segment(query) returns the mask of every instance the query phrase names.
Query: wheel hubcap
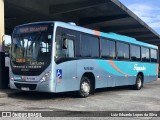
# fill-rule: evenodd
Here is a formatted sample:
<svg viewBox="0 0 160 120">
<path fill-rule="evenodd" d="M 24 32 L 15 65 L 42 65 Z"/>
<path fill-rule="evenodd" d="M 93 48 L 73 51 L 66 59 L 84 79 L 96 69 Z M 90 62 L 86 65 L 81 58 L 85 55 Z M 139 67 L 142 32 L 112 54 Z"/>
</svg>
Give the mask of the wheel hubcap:
<svg viewBox="0 0 160 120">
<path fill-rule="evenodd" d="M 90 89 L 90 87 L 88 83 L 87 82 L 83 82 L 81 86 L 82 91 L 86 93 L 89 93 Z"/>
<path fill-rule="evenodd" d="M 142 84 L 141 79 L 138 79 L 137 86 L 138 84 L 138 88 L 140 88 Z"/>
</svg>

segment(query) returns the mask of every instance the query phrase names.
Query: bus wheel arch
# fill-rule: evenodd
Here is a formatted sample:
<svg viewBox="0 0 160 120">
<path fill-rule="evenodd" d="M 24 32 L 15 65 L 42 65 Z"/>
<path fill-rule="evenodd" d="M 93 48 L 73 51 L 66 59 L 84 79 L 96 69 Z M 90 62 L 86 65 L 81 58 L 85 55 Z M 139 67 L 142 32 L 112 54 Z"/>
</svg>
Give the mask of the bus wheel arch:
<svg viewBox="0 0 160 120">
<path fill-rule="evenodd" d="M 140 72 L 137 74 L 135 86 L 133 87 L 137 90 L 140 90 L 143 86 L 144 80 L 144 76 L 143 72 Z"/>
<path fill-rule="evenodd" d="M 91 94 L 94 94 L 95 90 L 95 77 L 93 73 L 91 72 L 87 72 L 83 74 L 80 82 L 80 90 L 78 92 L 79 96 L 85 98 L 83 97 L 88 97 L 90 93 Z M 81 86 L 82 84 L 86 84 L 87 82 L 90 86 L 89 85 L 90 89 L 89 94 L 84 94 L 81 90 Z"/>
</svg>

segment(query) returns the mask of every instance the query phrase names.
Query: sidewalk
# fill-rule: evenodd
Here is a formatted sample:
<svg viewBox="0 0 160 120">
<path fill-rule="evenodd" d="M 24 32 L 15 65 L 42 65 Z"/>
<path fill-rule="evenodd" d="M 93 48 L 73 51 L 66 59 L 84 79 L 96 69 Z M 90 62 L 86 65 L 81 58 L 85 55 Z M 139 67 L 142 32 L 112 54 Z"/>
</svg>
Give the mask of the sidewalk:
<svg viewBox="0 0 160 120">
<path fill-rule="evenodd" d="M 0 90 L 0 98 L 8 97 L 13 95 L 14 94 L 21 91 L 16 90 L 12 90 L 8 88 L 9 89 Z"/>
</svg>

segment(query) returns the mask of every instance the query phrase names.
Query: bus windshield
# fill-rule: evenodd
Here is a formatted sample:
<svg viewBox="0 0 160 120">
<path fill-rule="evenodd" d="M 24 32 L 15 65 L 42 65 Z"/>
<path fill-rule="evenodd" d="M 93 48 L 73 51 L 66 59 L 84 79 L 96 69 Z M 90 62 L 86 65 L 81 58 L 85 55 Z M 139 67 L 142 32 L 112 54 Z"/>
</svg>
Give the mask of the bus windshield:
<svg viewBox="0 0 160 120">
<path fill-rule="evenodd" d="M 27 71 L 29 72 L 40 71 L 44 70 L 51 62 L 51 58 L 52 42 L 53 34 L 52 30 L 48 28 L 50 26 L 51 28 L 51 25 L 31 25 L 33 26 L 28 26 L 17 28 L 14 33 L 13 36 L 12 40 L 11 59 L 11 65 L 14 72 L 16 72 L 17 71 L 20 75 L 20 72 L 19 71 L 27 73 Z M 53 30 L 53 25 L 52 28 Z"/>
</svg>

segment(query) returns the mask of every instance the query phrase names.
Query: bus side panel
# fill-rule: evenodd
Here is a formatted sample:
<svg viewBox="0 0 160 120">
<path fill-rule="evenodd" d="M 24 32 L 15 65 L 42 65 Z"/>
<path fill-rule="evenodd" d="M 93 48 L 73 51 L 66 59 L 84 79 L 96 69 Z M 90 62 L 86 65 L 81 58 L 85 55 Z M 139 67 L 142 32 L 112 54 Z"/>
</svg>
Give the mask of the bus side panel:
<svg viewBox="0 0 160 120">
<path fill-rule="evenodd" d="M 79 84 L 79 80 L 77 78 L 77 61 L 75 60 L 71 61 L 69 61 L 61 63 L 57 65 L 56 66 L 56 71 L 55 69 L 56 73 L 55 72 L 56 76 L 55 81 L 56 83 L 56 92 L 72 91 L 77 90 L 78 90 L 79 86 L 78 86 Z"/>
<path fill-rule="evenodd" d="M 107 73 L 100 67 L 99 66 L 96 62 L 96 60 L 92 59 L 86 59 L 82 60 L 78 60 L 77 67 L 77 75 L 80 80 L 81 80 L 83 75 L 86 73 L 93 73 L 93 74 L 95 78 L 95 88 L 102 88 L 107 86 Z"/>
<path fill-rule="evenodd" d="M 129 83 L 129 78 L 127 74 L 123 72 L 121 67 L 123 66 L 124 69 L 124 67 L 123 63 L 119 62 L 121 61 L 104 60 L 97 60 L 98 65 L 102 68 L 101 69 L 105 70 L 105 72 L 109 74 L 108 75 L 106 74 L 106 77 L 108 77 L 108 83 L 107 87 L 111 87 L 124 85 L 128 85 Z M 114 80 L 114 85 L 113 83 Z"/>
<path fill-rule="evenodd" d="M 56 79 L 56 92 L 72 91 L 76 91 L 80 89 L 80 82 L 82 78 L 82 76 L 86 73 L 93 73 L 93 74 L 95 78 L 95 88 L 101 88 L 109 86 L 106 84 L 110 83 L 108 84 L 112 87 L 116 86 L 115 85 L 115 80 L 114 82 L 115 77 L 109 78 L 109 73 L 108 73 L 104 70 L 97 64 L 96 60 L 92 59 L 84 59 L 82 60 L 78 60 L 68 61 L 60 64 L 56 66 L 56 71 L 58 70 L 62 70 L 62 78 L 60 81 L 57 76 Z M 110 80 L 110 82 L 107 81 Z M 74 80 L 73 78 L 74 76 Z"/>
<path fill-rule="evenodd" d="M 111 76 L 116 77 L 115 80 L 116 78 L 115 82 L 116 80 L 116 86 L 127 85 L 132 85 L 136 83 L 136 78 L 138 74 L 138 73 L 142 72 L 144 76 L 144 83 L 146 83 L 157 79 L 157 75 L 155 74 L 157 74 L 156 69 L 157 71 L 156 64 L 147 63 L 137 62 L 118 61 L 106 60 L 97 60 L 97 62 L 101 68 L 105 70 L 105 71 L 110 73 Z M 110 82 L 111 81 L 108 81 L 108 86 Z"/>
<path fill-rule="evenodd" d="M 125 75 L 121 73 L 118 67 L 119 63 L 119 61 L 105 60 L 97 60 L 97 63 L 101 69 L 101 71 L 106 71 L 102 73 L 105 73 L 105 75 L 107 82 L 107 86 L 105 87 L 111 87 L 123 85 L 128 85 L 128 79 L 126 79 Z"/>
<path fill-rule="evenodd" d="M 144 77 L 144 83 L 150 82 L 157 79 L 156 70 L 156 65 L 154 64 L 149 63 L 135 62 L 124 62 L 123 61 L 119 62 L 117 65 L 115 61 L 115 64 L 118 68 L 120 70 L 119 72 L 125 76 L 124 79 L 124 80 L 128 80 L 128 85 L 132 85 L 136 83 L 136 78 L 139 72 L 140 74 L 140 72 L 143 73 Z M 124 85 L 126 84 L 120 83 L 118 84 L 120 85 Z"/>
<path fill-rule="evenodd" d="M 157 69 L 157 64 L 155 63 L 146 63 L 149 67 L 148 72 L 144 74 L 144 83 L 153 82 L 151 81 L 157 80 L 158 76 Z"/>
<path fill-rule="evenodd" d="M 93 73 L 93 74 L 95 78 L 95 88 L 99 88 L 110 87 L 128 85 L 134 85 L 136 82 L 136 78 L 138 73 L 141 72 L 144 74 L 144 83 L 146 83 L 157 79 L 156 72 L 156 63 L 155 65 L 148 63 L 129 62 L 121 61 L 101 60 L 88 59 L 84 59 L 82 60 L 74 60 L 65 62 L 58 65 L 57 64 L 56 71 L 56 76 L 57 76 L 57 70 L 60 70 L 62 75 L 61 79 L 60 79 L 57 77 L 56 78 L 56 92 L 70 91 L 74 91 L 79 90 L 80 86 L 80 80 L 81 80 L 84 73 Z"/>
<path fill-rule="evenodd" d="M 115 65 L 113 67 L 121 74 L 116 80 L 116 86 L 129 85 L 129 76 L 126 72 L 126 71 L 123 71 L 125 70 L 121 68 L 125 68 L 127 71 L 130 70 L 131 69 L 131 65 L 129 63 L 128 66 L 125 65 L 126 63 L 120 61 L 116 61 L 112 63 Z"/>
</svg>

